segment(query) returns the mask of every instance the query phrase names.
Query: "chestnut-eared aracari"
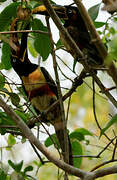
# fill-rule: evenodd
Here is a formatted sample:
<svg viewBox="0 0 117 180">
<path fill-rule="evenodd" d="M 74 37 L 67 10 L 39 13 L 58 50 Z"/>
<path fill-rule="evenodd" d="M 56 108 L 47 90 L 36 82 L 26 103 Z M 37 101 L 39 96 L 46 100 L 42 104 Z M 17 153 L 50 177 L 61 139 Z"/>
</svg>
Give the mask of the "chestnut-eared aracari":
<svg viewBox="0 0 117 180">
<path fill-rule="evenodd" d="M 64 20 L 64 26 L 67 30 L 71 36 L 78 46 L 81 51 L 86 55 L 87 59 L 88 64 L 95 68 L 96 67 L 101 67 L 103 64 L 103 60 L 100 56 L 97 50 L 95 45 L 91 42 L 91 38 L 86 26 L 82 17 L 77 7 L 68 5 L 64 6 L 58 5 L 53 4 L 55 5 L 52 5 L 53 8 L 59 17 L 59 18 Z M 49 15 L 45 6 L 44 5 L 40 5 L 33 10 L 33 14 L 48 15 Z M 62 42 L 66 48 L 73 56 L 74 58 L 74 53 L 72 52 L 72 48 L 70 47 L 69 46 L 63 38 L 60 32 L 60 38 Z"/>
<path fill-rule="evenodd" d="M 41 67 L 36 64 L 31 63 L 28 57 L 27 48 L 27 39 L 28 33 L 23 33 L 21 39 L 21 43 L 19 43 L 17 33 L 13 34 L 11 34 L 11 38 L 10 40 L 16 45 L 17 49 L 15 50 L 11 48 L 11 62 L 12 66 L 21 79 L 23 86 L 24 89 L 29 100 L 35 109 L 38 114 L 42 113 L 58 99 L 58 97 L 57 88 L 55 83 L 47 71 L 44 67 Z M 46 117 L 44 115 L 44 122 L 46 123 L 50 123 L 54 126 L 58 141 L 62 150 L 63 156 L 64 158 L 65 148 L 65 140 L 64 133 L 63 128 L 64 130 L 64 124 L 61 120 L 61 114 L 60 107 L 58 104 L 53 111 L 48 113 Z M 73 165 L 71 144 L 68 136 L 68 142 L 69 148 L 68 153 L 69 151 L 69 164 Z M 12 22 L 11 26 L 11 30 L 17 30 L 17 23 L 18 19 L 17 18 Z M 28 24 L 25 29 L 29 29 L 29 24 Z"/>
</svg>

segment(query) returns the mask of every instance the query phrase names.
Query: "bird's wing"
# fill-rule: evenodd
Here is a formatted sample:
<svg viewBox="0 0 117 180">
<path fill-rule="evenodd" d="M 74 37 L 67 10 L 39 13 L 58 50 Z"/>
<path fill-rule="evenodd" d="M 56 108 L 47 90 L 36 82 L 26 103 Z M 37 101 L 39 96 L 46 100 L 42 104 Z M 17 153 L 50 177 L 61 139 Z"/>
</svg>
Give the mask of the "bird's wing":
<svg viewBox="0 0 117 180">
<path fill-rule="evenodd" d="M 58 98 L 57 86 L 56 85 L 54 81 L 50 75 L 44 67 L 41 67 L 41 70 L 44 75 L 45 78 L 50 88 L 57 97 Z"/>
</svg>

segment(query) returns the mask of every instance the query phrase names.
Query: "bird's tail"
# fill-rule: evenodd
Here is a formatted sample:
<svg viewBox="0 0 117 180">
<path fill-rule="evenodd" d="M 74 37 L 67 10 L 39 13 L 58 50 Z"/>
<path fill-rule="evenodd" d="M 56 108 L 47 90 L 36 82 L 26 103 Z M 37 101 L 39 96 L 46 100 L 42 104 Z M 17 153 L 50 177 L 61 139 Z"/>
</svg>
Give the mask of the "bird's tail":
<svg viewBox="0 0 117 180">
<path fill-rule="evenodd" d="M 62 124 L 64 123 L 60 122 L 62 123 L 56 123 L 54 126 L 57 138 L 59 142 L 60 146 L 62 150 L 63 158 L 66 159 L 64 158 L 65 154 L 65 143 L 66 141 L 64 133 L 64 129 L 62 128 Z M 69 160 L 69 164 L 72 165 L 73 165 L 72 150 L 72 148 L 69 136 L 68 135 L 67 133 L 68 142 L 68 146 Z"/>
</svg>

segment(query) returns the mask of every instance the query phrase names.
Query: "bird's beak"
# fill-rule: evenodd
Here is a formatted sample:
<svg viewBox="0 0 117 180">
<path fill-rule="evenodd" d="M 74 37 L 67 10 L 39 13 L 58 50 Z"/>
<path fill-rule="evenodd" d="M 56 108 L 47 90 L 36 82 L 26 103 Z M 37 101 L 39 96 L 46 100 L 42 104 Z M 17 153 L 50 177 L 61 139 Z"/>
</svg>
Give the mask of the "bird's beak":
<svg viewBox="0 0 117 180">
<path fill-rule="evenodd" d="M 53 8 L 61 20 L 62 19 L 68 19 L 67 15 L 66 14 L 66 8 L 64 6 L 53 4 L 55 5 L 52 5 Z M 47 15 L 45 16 L 49 15 L 45 6 L 43 5 L 41 5 L 39 6 L 32 10 L 34 11 L 32 13 L 34 14 Z"/>
</svg>

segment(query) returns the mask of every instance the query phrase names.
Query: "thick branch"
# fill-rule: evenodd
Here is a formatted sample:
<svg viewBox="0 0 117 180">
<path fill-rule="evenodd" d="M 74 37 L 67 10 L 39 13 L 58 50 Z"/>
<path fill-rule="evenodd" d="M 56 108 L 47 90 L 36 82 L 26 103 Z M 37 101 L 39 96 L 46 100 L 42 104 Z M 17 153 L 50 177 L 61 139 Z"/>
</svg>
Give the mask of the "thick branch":
<svg viewBox="0 0 117 180">
<path fill-rule="evenodd" d="M 105 168 L 97 170 L 98 171 L 94 171 L 94 178 L 97 178 L 105 176 L 110 174 L 114 174 L 117 173 L 117 165 L 114 166 Z"/>
</svg>

